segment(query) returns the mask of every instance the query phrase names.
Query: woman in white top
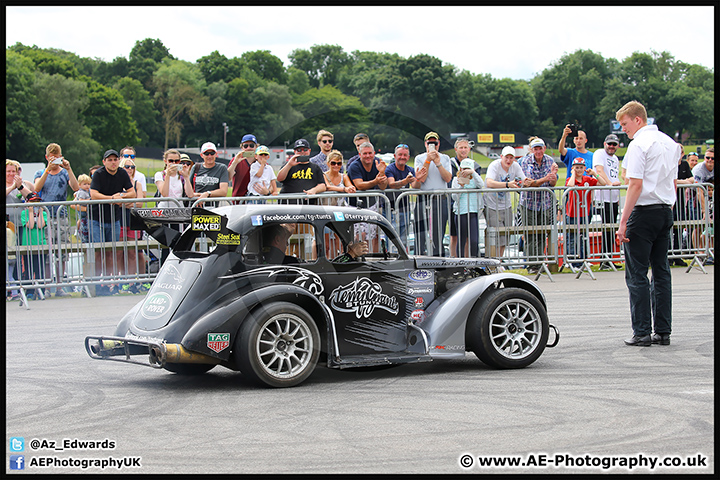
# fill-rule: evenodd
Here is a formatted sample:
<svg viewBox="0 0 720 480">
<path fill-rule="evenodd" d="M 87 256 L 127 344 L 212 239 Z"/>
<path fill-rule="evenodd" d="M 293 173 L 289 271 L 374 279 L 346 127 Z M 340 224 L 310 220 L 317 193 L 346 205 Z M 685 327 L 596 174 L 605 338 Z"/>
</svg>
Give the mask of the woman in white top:
<svg viewBox="0 0 720 480">
<path fill-rule="evenodd" d="M 343 157 L 341 152 L 337 150 L 332 150 L 327 156 L 327 160 L 328 169 L 324 174 L 326 186 L 326 191 L 333 193 L 355 193 L 356 189 L 354 185 L 350 180 L 347 175 L 342 173 L 343 163 Z M 335 205 L 342 206 L 347 205 L 347 200 L 343 198 L 330 199 L 330 205 Z"/>
<path fill-rule="evenodd" d="M 160 197 L 171 198 L 184 198 L 184 179 L 179 173 L 185 163 L 192 165 L 192 161 L 186 153 L 181 155 L 178 150 L 170 149 L 164 153 L 163 158 L 165 165 L 165 169 L 156 173 L 154 177 L 155 184 Z M 173 201 L 161 201 L 156 205 L 160 208 L 183 207 L 183 202 L 177 203 Z"/>
</svg>

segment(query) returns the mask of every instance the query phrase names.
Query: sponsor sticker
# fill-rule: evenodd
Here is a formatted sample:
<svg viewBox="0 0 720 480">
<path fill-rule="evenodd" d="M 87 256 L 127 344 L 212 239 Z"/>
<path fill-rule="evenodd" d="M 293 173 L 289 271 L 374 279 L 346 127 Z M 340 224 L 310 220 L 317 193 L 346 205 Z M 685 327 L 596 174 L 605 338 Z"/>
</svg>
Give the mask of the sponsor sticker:
<svg viewBox="0 0 720 480">
<path fill-rule="evenodd" d="M 262 226 L 263 224 L 263 220 L 262 215 L 255 215 L 251 216 L 251 221 L 253 226 Z"/>
<path fill-rule="evenodd" d="M 214 352 L 218 353 L 225 349 L 229 347 L 230 343 L 230 333 L 208 333 L 207 344 L 208 348 Z"/>
<path fill-rule="evenodd" d="M 423 297 L 416 297 L 414 304 L 417 308 L 419 308 L 423 307 L 425 302 L 424 301 Z"/>
<path fill-rule="evenodd" d="M 344 221 L 345 219 L 343 212 L 334 212 L 334 216 L 336 221 Z"/>
<path fill-rule="evenodd" d="M 410 316 L 413 322 L 417 324 L 421 323 L 424 319 L 425 318 L 425 314 L 424 310 L 420 309 L 419 309 L 412 311 Z"/>
<path fill-rule="evenodd" d="M 227 234 L 219 233 L 216 240 L 216 244 L 221 245 L 240 245 L 240 235 L 232 233 Z"/>
<path fill-rule="evenodd" d="M 410 287 L 408 288 L 408 292 L 410 295 L 414 295 L 425 294 L 433 293 L 433 288 L 428 286 L 429 287 L 423 287 L 419 288 L 415 287 Z"/>
<path fill-rule="evenodd" d="M 193 215 L 191 221 L 193 231 L 203 231 L 216 232 L 221 230 L 221 215 Z"/>
<path fill-rule="evenodd" d="M 429 270 L 422 269 L 420 270 L 415 270 L 409 273 L 408 276 L 409 279 L 415 282 L 429 282 L 433 281 L 434 277 L 433 271 Z"/>
<path fill-rule="evenodd" d="M 162 292 L 158 292 L 152 294 L 147 297 L 141 308 L 141 315 L 148 319 L 156 319 L 168 312 L 172 304 L 172 298 L 168 293 Z"/>
<path fill-rule="evenodd" d="M 330 295 L 331 305 L 335 310 L 343 312 L 354 312 L 357 319 L 369 318 L 373 313 L 376 308 L 383 309 L 396 316 L 399 311 L 399 307 L 396 297 L 382 293 L 382 286 L 365 277 L 357 277 L 355 281 L 347 285 L 338 286 Z"/>
</svg>

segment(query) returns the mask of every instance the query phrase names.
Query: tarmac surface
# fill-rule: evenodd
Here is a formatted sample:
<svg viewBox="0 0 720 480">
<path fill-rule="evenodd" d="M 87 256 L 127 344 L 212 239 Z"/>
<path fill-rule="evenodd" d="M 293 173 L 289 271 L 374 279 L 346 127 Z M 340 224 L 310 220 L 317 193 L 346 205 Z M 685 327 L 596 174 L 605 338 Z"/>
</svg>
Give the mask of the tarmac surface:
<svg viewBox="0 0 720 480">
<path fill-rule="evenodd" d="M 562 333 L 557 347 L 545 351 L 538 361 L 526 369 L 507 371 L 488 369 L 471 353 L 463 359 L 402 366 L 379 371 L 342 371 L 319 367 L 306 383 L 291 389 L 265 389 L 252 386 L 242 375 L 219 366 L 202 376 L 185 377 L 137 365 L 91 360 L 83 348 L 86 334 L 113 334 L 118 319 L 144 296 L 131 295 L 97 298 L 64 298 L 30 302 L 31 309 L 18 308 L 18 302 L 6 303 L 6 462 L 22 454 L 24 470 L 35 473 L 547 473 L 714 473 L 714 266 L 706 272 L 673 268 L 673 330 L 671 346 L 627 347 L 622 340 L 631 336 L 628 295 L 623 272 L 595 272 L 596 280 L 567 273 L 537 280 L 548 301 L 549 318 Z M 6 463 L 6 473 L 17 473 L 10 463 Z"/>
</svg>

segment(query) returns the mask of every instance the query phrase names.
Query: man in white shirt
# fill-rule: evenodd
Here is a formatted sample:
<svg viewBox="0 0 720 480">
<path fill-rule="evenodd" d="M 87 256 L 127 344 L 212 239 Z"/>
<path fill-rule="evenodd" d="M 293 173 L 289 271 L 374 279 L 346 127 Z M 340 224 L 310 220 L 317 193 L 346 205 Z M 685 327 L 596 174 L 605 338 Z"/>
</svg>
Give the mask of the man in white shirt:
<svg viewBox="0 0 720 480">
<path fill-rule="evenodd" d="M 648 125 L 646 108 L 637 101 L 630 101 L 619 110 L 615 115 L 624 131 L 632 141 L 624 158 L 624 166 L 627 170 L 628 188 L 616 238 L 624 246 L 626 266 L 626 282 L 629 292 L 633 337 L 624 341 L 629 346 L 649 346 L 653 343 L 669 346 L 672 320 L 672 280 L 668 257 L 673 220 L 672 207 L 676 201 L 677 161 L 680 155 L 681 146 L 668 136 L 658 130 L 657 125 Z M 652 282 L 647 279 L 648 267 L 652 268 Z"/>
<path fill-rule="evenodd" d="M 593 154 L 592 165 L 598 176 L 604 179 L 606 186 L 620 186 L 621 184 L 619 177 L 620 167 L 620 162 L 615 153 L 619 145 L 619 138 L 614 134 L 610 134 L 605 137 L 603 148 L 596 150 Z M 620 190 L 599 190 L 595 192 L 595 199 L 599 201 L 603 205 L 602 215 L 603 223 L 614 223 L 617 219 L 619 208 L 619 202 Z M 602 235 L 602 253 L 611 257 L 614 249 L 615 244 L 611 229 L 606 229 Z M 612 268 L 609 262 L 603 262 L 600 269 L 607 269 Z"/>
<path fill-rule="evenodd" d="M 448 195 L 418 195 L 418 200 L 415 212 L 417 253 L 423 255 L 444 256 L 444 249 L 442 244 L 449 216 L 450 200 Z M 428 132 L 425 137 L 426 152 L 415 157 L 414 167 L 416 174 L 412 187 L 425 191 L 440 190 L 447 190 L 447 183 L 452 180 L 450 157 L 439 152 L 439 135 L 434 132 Z M 427 248 L 427 233 L 430 229 L 432 249 Z M 426 202 L 431 202 L 430 214 L 431 218 L 427 218 Z"/>
</svg>

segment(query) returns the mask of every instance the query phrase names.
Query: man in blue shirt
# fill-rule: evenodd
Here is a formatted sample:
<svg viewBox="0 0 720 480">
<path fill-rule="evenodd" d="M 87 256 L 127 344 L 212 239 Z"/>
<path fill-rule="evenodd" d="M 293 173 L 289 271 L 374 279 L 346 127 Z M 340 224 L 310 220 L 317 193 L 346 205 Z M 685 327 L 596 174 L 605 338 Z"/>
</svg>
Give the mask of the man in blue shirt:
<svg viewBox="0 0 720 480">
<path fill-rule="evenodd" d="M 398 204 L 396 209 L 396 198 L 402 191 L 410 188 L 409 185 L 413 182 L 415 173 L 414 168 L 407 165 L 410 154 L 408 145 L 404 144 L 399 144 L 394 149 L 395 162 L 387 166 L 385 174 L 388 181 L 388 188 L 395 191 L 388 192 L 387 195 L 390 201 L 394 214 L 392 214 L 393 224 L 397 229 L 403 242 L 406 243 L 406 226 L 409 221 L 408 201 L 407 197 Z"/>
<path fill-rule="evenodd" d="M 567 136 L 572 132 L 569 124 L 566 125 L 558 145 L 558 149 L 561 156 L 561 159 L 567 167 L 566 180 L 570 178 L 572 171 L 571 165 L 573 164 L 575 158 L 582 158 L 585 164 L 588 169 L 593 167 L 593 152 L 588 151 L 585 147 L 587 143 L 587 137 L 585 132 L 581 130 L 577 130 L 577 135 L 574 139 L 575 148 L 566 148 L 565 145 Z"/>
<path fill-rule="evenodd" d="M 79 184 L 68 160 L 63 157 L 61 147 L 56 143 L 51 143 L 46 148 L 45 157 L 48 163 L 48 168 L 35 172 L 34 179 L 35 190 L 44 202 L 66 201 L 68 185 L 75 193 L 79 188 Z M 48 224 L 52 244 L 57 245 L 70 241 L 70 228 L 66 206 L 48 206 L 49 217 Z M 61 289 L 53 288 L 56 297 L 67 296 L 69 295 Z M 61 280 L 64 261 L 60 261 L 56 280 Z"/>
</svg>

